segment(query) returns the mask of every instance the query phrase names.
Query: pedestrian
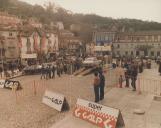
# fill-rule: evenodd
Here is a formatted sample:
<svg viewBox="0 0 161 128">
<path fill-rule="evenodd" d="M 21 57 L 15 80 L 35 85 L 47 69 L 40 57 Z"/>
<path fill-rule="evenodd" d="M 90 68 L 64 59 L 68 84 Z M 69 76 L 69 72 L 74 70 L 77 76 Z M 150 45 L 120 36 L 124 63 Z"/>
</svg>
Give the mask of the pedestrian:
<svg viewBox="0 0 161 128">
<path fill-rule="evenodd" d="M 67 64 L 64 64 L 64 73 L 67 74 Z"/>
<path fill-rule="evenodd" d="M 99 98 L 100 100 L 99 95 L 99 91 L 100 79 L 98 75 L 98 72 L 95 72 L 94 75 L 94 84 L 93 82 L 95 96 L 95 102 L 99 102 Z"/>
<path fill-rule="evenodd" d="M 48 65 L 45 70 L 47 71 L 45 71 L 46 73 L 46 80 L 50 79 L 49 78 L 50 70 Z"/>
<path fill-rule="evenodd" d="M 61 66 L 57 65 L 57 74 L 60 78 L 61 75 L 61 72 L 60 67 Z"/>
<path fill-rule="evenodd" d="M 105 79 L 102 69 L 99 73 L 100 83 L 100 90 L 99 88 L 100 92 L 100 100 L 103 100 L 104 98 L 104 91 L 105 83 Z"/>
<path fill-rule="evenodd" d="M 41 79 L 45 78 L 43 79 L 45 79 L 46 75 L 45 77 L 45 69 L 44 65 L 42 65 L 41 72 Z"/>
<path fill-rule="evenodd" d="M 52 71 L 52 79 L 55 78 L 55 73 L 56 69 L 54 65 L 53 64 Z"/>
<path fill-rule="evenodd" d="M 136 83 L 138 71 L 137 72 L 137 67 L 136 66 L 132 66 L 131 71 L 131 82 L 132 80 L 131 84 L 133 88 L 133 91 L 136 91 Z"/>
<path fill-rule="evenodd" d="M 123 79 L 122 75 L 120 75 L 119 80 L 119 87 L 122 88 Z"/>
<path fill-rule="evenodd" d="M 51 72 L 52 74 L 52 69 L 50 64 L 49 67 L 48 71 L 49 79 L 53 78 L 52 77 Z"/>
<path fill-rule="evenodd" d="M 129 78 L 130 74 L 129 68 L 127 68 L 125 72 L 125 77 L 126 83 L 125 87 L 129 87 L 129 80 L 130 76 Z"/>
<path fill-rule="evenodd" d="M 159 72 L 161 76 L 161 62 L 159 62 Z"/>
</svg>

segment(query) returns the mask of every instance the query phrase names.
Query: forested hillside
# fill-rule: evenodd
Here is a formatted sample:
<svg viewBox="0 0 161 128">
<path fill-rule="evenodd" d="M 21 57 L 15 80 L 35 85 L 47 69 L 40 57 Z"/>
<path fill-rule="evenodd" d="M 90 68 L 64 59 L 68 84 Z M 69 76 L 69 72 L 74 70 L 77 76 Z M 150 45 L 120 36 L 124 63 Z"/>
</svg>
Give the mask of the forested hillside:
<svg viewBox="0 0 161 128">
<path fill-rule="evenodd" d="M 110 29 L 108 28 L 112 26 L 117 26 L 118 30 L 121 30 L 123 27 L 125 31 L 130 31 L 130 30 L 134 31 L 147 30 L 161 30 L 161 23 L 154 22 L 144 21 L 133 19 L 115 19 L 108 17 L 103 17 L 93 14 L 86 14 L 88 15 L 80 14 L 75 14 L 63 8 L 55 6 L 56 5 L 52 3 L 48 3 L 43 7 L 39 5 L 34 5 L 34 6 L 27 3 L 16 0 L 0 0 L 0 10 L 2 11 L 6 11 L 10 13 L 18 16 L 22 18 L 26 18 L 33 17 L 37 18 L 38 20 L 44 24 L 48 24 L 52 21 L 62 21 L 64 24 L 66 29 L 69 29 L 69 26 L 74 23 L 77 24 L 79 24 L 81 27 L 81 31 L 80 31 L 75 34 L 79 35 L 83 34 L 82 31 L 83 29 L 84 33 L 84 37 L 85 35 L 88 41 L 89 36 L 91 36 L 91 33 L 94 27 L 106 29 Z"/>
</svg>

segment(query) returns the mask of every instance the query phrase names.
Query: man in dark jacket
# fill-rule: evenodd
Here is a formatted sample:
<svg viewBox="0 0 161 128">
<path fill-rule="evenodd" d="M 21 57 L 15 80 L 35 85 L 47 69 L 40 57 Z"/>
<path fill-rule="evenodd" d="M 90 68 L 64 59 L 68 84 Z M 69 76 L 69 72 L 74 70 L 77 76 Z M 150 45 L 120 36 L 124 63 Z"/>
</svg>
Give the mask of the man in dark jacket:
<svg viewBox="0 0 161 128">
<path fill-rule="evenodd" d="M 100 100 L 103 100 L 104 98 L 104 91 L 105 83 L 105 79 L 102 69 L 101 69 L 99 73 L 100 83 Z"/>
<path fill-rule="evenodd" d="M 44 65 L 42 65 L 41 72 L 41 79 L 45 78 L 43 79 L 45 79 L 46 75 L 45 77 L 45 69 Z"/>
<path fill-rule="evenodd" d="M 138 71 L 137 66 L 135 66 L 133 65 L 131 69 L 131 82 L 132 80 L 131 84 L 133 88 L 133 91 L 136 91 L 136 83 Z"/>
<path fill-rule="evenodd" d="M 55 73 L 56 69 L 54 65 L 53 64 L 52 71 L 52 78 L 55 78 Z"/>
</svg>

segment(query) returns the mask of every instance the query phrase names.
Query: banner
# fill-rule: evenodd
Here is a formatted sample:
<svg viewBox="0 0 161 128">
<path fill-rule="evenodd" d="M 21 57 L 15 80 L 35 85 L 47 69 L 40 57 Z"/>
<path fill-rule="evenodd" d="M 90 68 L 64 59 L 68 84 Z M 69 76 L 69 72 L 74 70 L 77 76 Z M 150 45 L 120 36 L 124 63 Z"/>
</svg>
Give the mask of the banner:
<svg viewBox="0 0 161 128">
<path fill-rule="evenodd" d="M 44 95 L 43 98 L 42 102 L 47 105 L 57 110 L 57 111 L 61 111 L 65 109 L 69 109 L 69 106 L 64 96 L 65 95 L 62 95 L 57 93 L 51 92 L 53 91 L 46 90 Z"/>
<path fill-rule="evenodd" d="M 76 106 L 74 110 L 74 116 L 81 119 L 89 122 L 95 125 L 96 125 L 101 128 L 117 128 L 117 126 L 124 126 L 124 122 L 121 114 L 119 110 L 117 109 L 112 108 L 108 107 L 92 102 L 81 99 L 78 99 L 77 102 Z"/>
<path fill-rule="evenodd" d="M 19 81 L 7 80 L 6 79 L 4 86 L 4 88 L 10 89 L 14 89 L 17 90 L 22 89 L 22 88 Z"/>
</svg>

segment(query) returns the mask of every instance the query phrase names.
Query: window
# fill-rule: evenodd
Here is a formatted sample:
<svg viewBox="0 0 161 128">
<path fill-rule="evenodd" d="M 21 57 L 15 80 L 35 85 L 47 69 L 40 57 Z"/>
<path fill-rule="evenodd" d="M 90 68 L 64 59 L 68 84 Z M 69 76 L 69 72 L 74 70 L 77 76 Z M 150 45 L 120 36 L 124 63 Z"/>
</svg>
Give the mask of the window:
<svg viewBox="0 0 161 128">
<path fill-rule="evenodd" d="M 141 40 L 139 39 L 141 38 L 137 37 L 137 41 Z"/>
<path fill-rule="evenodd" d="M 128 55 L 128 51 L 127 52 L 126 50 L 125 55 Z"/>
<path fill-rule="evenodd" d="M 151 51 L 151 56 L 154 56 L 154 51 Z"/>
<path fill-rule="evenodd" d="M 139 56 L 140 54 L 140 52 L 138 51 L 136 51 L 136 56 Z"/>
<path fill-rule="evenodd" d="M 117 51 L 117 55 L 120 55 L 120 51 Z"/>
<path fill-rule="evenodd" d="M 152 40 L 152 36 L 148 36 L 148 40 L 151 41 Z"/>
<path fill-rule="evenodd" d="M 133 55 L 133 51 L 131 51 L 131 55 Z"/>
<path fill-rule="evenodd" d="M 160 51 L 158 51 L 157 54 L 157 56 L 160 56 Z"/>
<path fill-rule="evenodd" d="M 9 47 L 7 48 L 9 49 L 14 49 L 16 48 L 11 46 Z"/>
<path fill-rule="evenodd" d="M 118 43 L 117 48 L 120 48 L 120 45 Z"/>
<path fill-rule="evenodd" d="M 158 36 L 155 35 L 154 37 L 154 41 L 157 42 L 158 40 Z"/>
<path fill-rule="evenodd" d="M 13 36 L 13 33 L 11 32 L 9 32 L 9 36 Z"/>
</svg>

